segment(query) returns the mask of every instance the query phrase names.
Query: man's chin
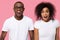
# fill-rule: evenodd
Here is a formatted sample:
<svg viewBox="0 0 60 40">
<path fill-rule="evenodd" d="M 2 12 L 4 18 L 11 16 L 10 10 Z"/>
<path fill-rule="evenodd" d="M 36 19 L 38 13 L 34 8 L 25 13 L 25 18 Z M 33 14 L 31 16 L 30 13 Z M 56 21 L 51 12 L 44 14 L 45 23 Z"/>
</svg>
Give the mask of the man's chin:
<svg viewBox="0 0 60 40">
<path fill-rule="evenodd" d="M 19 14 L 17 17 L 21 17 Z"/>
<path fill-rule="evenodd" d="M 21 17 L 23 15 L 17 15 L 17 17 Z"/>
</svg>

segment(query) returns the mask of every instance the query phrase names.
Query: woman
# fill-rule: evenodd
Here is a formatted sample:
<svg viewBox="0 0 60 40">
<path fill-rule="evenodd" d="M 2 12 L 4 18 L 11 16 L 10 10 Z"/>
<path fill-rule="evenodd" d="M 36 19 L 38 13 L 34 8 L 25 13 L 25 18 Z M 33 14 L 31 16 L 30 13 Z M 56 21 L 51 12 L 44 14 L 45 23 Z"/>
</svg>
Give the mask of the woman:
<svg viewBox="0 0 60 40">
<path fill-rule="evenodd" d="M 46 2 L 43 2 L 41 3 L 36 6 L 35 13 L 37 17 L 37 20 L 34 25 L 34 40 L 59 40 L 59 28 L 60 24 L 59 26 L 59 21 L 55 19 L 54 20 L 54 16 L 55 12 L 54 14 L 55 10 L 54 6 L 50 3 Z"/>
</svg>

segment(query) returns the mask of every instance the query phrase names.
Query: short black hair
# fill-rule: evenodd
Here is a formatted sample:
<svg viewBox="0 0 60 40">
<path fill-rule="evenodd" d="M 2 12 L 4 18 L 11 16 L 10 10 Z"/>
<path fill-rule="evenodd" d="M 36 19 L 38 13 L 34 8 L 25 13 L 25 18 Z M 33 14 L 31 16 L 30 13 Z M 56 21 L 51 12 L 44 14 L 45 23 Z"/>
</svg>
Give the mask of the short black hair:
<svg viewBox="0 0 60 40">
<path fill-rule="evenodd" d="M 15 1 L 14 7 L 17 3 L 21 3 L 23 6 L 24 8 L 24 6 L 23 2 L 19 1 L 17 1 L 16 3 Z"/>
<path fill-rule="evenodd" d="M 42 2 L 38 4 L 35 9 L 35 14 L 37 17 L 37 19 L 41 19 L 41 12 L 43 8 L 47 7 L 49 9 L 50 15 L 50 19 L 54 19 L 55 12 L 55 8 L 54 7 L 51 3 L 47 2 Z"/>
</svg>

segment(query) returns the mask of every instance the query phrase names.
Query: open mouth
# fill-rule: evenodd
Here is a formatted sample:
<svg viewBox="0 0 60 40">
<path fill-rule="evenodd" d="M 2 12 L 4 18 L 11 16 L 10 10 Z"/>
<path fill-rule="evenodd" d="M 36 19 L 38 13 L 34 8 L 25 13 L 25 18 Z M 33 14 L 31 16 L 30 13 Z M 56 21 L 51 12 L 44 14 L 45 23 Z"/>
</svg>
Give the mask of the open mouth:
<svg viewBox="0 0 60 40">
<path fill-rule="evenodd" d="M 44 16 L 44 18 L 48 18 L 48 16 Z"/>
<path fill-rule="evenodd" d="M 21 11 L 16 11 L 19 13 Z"/>
</svg>

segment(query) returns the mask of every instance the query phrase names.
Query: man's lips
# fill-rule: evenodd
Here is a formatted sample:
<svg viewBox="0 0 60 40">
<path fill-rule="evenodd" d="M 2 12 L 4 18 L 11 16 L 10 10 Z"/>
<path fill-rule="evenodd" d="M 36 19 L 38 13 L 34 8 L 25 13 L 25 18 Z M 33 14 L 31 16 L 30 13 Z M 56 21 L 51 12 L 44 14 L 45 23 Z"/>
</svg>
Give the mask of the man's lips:
<svg viewBox="0 0 60 40">
<path fill-rule="evenodd" d="M 19 13 L 20 13 L 20 11 L 16 11 Z"/>
</svg>

